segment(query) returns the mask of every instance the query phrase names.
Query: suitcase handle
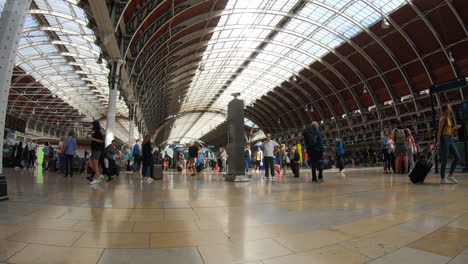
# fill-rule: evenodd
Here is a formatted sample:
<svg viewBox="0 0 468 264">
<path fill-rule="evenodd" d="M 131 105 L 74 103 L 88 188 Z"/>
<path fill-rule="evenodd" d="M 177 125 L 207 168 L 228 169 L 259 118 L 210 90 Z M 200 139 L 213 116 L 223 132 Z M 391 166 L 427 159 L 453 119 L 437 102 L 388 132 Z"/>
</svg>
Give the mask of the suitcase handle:
<svg viewBox="0 0 468 264">
<path fill-rule="evenodd" d="M 429 160 L 431 163 L 433 162 L 436 156 L 439 151 L 439 147 L 437 145 L 434 149 L 434 150 Z"/>
</svg>

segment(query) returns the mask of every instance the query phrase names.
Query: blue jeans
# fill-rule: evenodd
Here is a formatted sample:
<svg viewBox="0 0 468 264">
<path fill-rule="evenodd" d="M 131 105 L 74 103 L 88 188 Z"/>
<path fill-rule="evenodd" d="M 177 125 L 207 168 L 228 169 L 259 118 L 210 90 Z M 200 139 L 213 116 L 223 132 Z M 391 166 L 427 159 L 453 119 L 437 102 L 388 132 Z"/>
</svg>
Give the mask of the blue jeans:
<svg viewBox="0 0 468 264">
<path fill-rule="evenodd" d="M 251 160 L 251 158 L 245 158 L 245 166 L 247 173 L 249 170 Z"/>
<path fill-rule="evenodd" d="M 149 165 L 143 165 L 143 169 L 142 173 L 143 177 L 150 177 L 151 175 L 151 166 Z"/>
<path fill-rule="evenodd" d="M 141 168 L 141 163 L 143 162 L 139 161 L 136 161 L 138 160 L 134 159 L 133 170 L 135 173 L 139 173 Z"/>
<path fill-rule="evenodd" d="M 59 155 L 59 169 L 60 171 L 64 171 L 65 169 L 65 155 L 61 153 Z"/>
<path fill-rule="evenodd" d="M 450 170 L 450 174 L 454 174 L 453 173 L 456 167 L 457 163 L 460 159 L 460 155 L 458 150 L 450 135 L 441 135 L 440 142 L 440 150 L 442 158 L 441 171 L 440 171 L 442 180 L 444 177 L 445 179 L 445 174 L 448 157 L 450 153 L 453 155 L 454 159 L 451 165 Z"/>
<path fill-rule="evenodd" d="M 65 165 L 64 163 L 65 171 L 65 176 L 70 175 L 70 177 L 72 177 L 73 171 L 73 155 L 65 155 Z"/>
</svg>

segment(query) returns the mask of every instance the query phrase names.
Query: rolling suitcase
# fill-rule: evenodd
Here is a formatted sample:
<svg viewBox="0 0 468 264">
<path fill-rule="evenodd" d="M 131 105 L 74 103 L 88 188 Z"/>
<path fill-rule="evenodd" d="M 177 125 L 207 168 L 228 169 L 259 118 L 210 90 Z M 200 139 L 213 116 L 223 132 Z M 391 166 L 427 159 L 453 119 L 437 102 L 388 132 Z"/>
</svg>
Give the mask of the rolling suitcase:
<svg viewBox="0 0 468 264">
<path fill-rule="evenodd" d="M 153 178 L 155 180 L 162 180 L 163 178 L 163 166 L 160 164 L 154 164 L 156 165 L 152 165 L 151 172 L 151 178 Z"/>
<path fill-rule="evenodd" d="M 425 179 L 427 175 L 431 170 L 433 165 L 433 161 L 437 154 L 439 149 L 435 148 L 433 152 L 433 153 L 429 159 L 425 160 L 422 159 L 418 160 L 413 169 L 410 173 L 409 175 L 410 181 L 414 184 L 423 184 Z"/>
<path fill-rule="evenodd" d="M 48 166 L 51 172 L 52 171 L 54 172 L 57 171 L 57 159 L 53 158 L 52 157 L 49 161 Z"/>
</svg>

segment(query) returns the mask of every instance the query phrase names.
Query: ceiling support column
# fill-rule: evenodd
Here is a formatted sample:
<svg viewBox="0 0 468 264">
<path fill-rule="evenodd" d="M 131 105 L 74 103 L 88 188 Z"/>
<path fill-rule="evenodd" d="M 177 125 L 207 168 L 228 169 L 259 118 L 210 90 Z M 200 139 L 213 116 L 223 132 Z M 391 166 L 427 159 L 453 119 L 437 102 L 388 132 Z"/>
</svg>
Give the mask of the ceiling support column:
<svg viewBox="0 0 468 264">
<path fill-rule="evenodd" d="M 114 141 L 115 129 L 116 114 L 117 98 L 118 88 L 120 83 L 122 66 L 126 63 L 122 60 L 113 60 L 111 63 L 111 70 L 109 76 L 109 98 L 108 102 L 109 102 L 107 114 L 107 125 L 105 141 L 105 145 L 106 147 Z"/>
<path fill-rule="evenodd" d="M 0 102 L 0 145 L 3 146 L 6 113 L 8 102 L 8 97 L 11 84 L 12 74 L 15 63 L 15 59 L 17 50 L 23 29 L 25 19 L 31 4 L 31 0 L 11 0 L 6 2 L 5 6 L 0 19 Z M 3 173 L 3 161 L 1 158 L 0 163 L 0 200 L 7 200 L 8 198 L 6 177 Z"/>
<path fill-rule="evenodd" d="M 135 106 L 136 105 L 132 104 L 129 109 L 129 143 L 129 147 L 132 147 L 135 143 L 135 138 L 134 134 L 135 126 L 135 122 L 134 118 L 135 112 Z"/>
</svg>

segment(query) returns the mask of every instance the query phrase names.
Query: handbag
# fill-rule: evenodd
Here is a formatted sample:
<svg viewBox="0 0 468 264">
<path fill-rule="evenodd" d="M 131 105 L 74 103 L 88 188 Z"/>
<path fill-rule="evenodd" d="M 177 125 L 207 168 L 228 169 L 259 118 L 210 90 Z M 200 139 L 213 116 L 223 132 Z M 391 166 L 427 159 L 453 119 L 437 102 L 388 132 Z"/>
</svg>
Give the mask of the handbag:
<svg viewBox="0 0 468 264">
<path fill-rule="evenodd" d="M 263 166 L 263 162 L 261 160 L 260 165 L 261 166 Z"/>
</svg>

